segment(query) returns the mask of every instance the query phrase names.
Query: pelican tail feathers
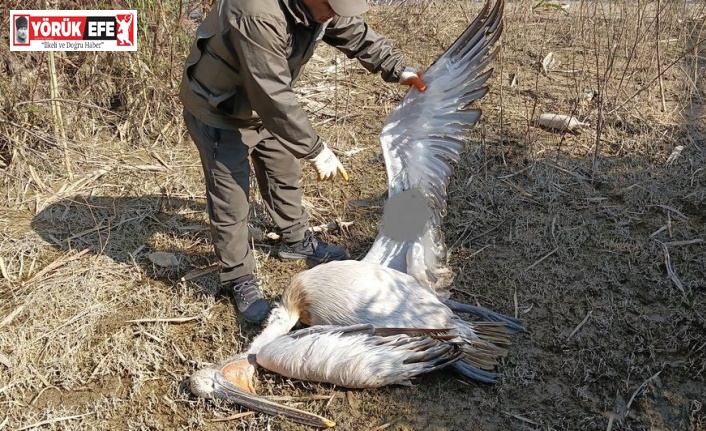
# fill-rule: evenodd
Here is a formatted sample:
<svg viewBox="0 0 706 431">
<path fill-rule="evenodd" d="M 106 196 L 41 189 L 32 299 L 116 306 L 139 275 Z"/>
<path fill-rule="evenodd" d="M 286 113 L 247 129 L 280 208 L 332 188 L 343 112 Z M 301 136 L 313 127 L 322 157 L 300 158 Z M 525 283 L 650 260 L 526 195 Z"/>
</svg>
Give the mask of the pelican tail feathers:
<svg viewBox="0 0 706 431">
<path fill-rule="evenodd" d="M 477 380 L 486 383 L 492 384 L 497 383 L 498 375 L 497 373 L 486 371 L 478 368 L 472 365 L 464 360 L 461 360 L 453 364 L 452 366 L 458 373 L 467 378 L 473 380 Z"/>
<path fill-rule="evenodd" d="M 465 313 L 472 314 L 492 322 L 503 322 L 507 327 L 507 329 L 510 334 L 514 334 L 521 331 L 524 331 L 524 321 L 520 319 L 495 312 L 486 308 L 458 302 L 447 298 L 444 302 L 454 313 Z"/>
<path fill-rule="evenodd" d="M 511 344 L 510 339 L 510 331 L 504 322 L 468 322 L 456 317 L 456 332 L 462 341 L 461 345 L 464 355 L 462 360 L 465 364 L 463 368 L 467 372 L 462 374 L 475 379 L 479 376 L 478 380 L 488 382 L 488 375 L 483 373 L 478 374 L 477 370 L 491 370 L 498 365 L 499 358 L 506 356 L 508 352 L 507 347 Z"/>
</svg>

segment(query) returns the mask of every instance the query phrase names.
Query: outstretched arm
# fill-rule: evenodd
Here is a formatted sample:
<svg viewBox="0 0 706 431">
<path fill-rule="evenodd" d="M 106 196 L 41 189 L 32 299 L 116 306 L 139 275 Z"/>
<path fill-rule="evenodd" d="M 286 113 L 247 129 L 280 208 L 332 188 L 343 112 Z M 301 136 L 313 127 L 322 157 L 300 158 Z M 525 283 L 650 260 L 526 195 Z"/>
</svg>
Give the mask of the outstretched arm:
<svg viewBox="0 0 706 431">
<path fill-rule="evenodd" d="M 323 41 L 341 51 L 349 58 L 356 58 L 370 73 L 381 73 L 382 78 L 387 82 L 398 82 L 405 66 L 402 56 L 388 39 L 371 29 L 362 17 L 335 17 L 327 28 Z"/>
</svg>

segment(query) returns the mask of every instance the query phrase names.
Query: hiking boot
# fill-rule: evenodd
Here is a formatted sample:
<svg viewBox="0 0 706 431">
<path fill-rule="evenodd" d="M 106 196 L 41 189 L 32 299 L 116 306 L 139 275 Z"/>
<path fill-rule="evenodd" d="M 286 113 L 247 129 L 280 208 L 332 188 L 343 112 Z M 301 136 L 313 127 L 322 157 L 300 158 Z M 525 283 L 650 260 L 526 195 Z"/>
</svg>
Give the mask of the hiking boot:
<svg viewBox="0 0 706 431">
<path fill-rule="evenodd" d="M 231 294 L 238 310 L 245 320 L 252 323 L 260 323 L 266 319 L 269 313 L 270 309 L 269 303 L 265 300 L 258 286 L 255 278 L 251 273 L 231 281 L 225 282 L 223 288 Z"/>
<path fill-rule="evenodd" d="M 326 243 L 316 237 L 311 230 L 306 230 L 303 240 L 290 244 L 282 244 L 278 254 L 280 258 L 289 260 L 300 259 L 310 259 L 316 262 L 317 264 L 336 260 L 342 260 L 348 257 L 346 250 L 341 247 L 331 244 Z"/>
</svg>

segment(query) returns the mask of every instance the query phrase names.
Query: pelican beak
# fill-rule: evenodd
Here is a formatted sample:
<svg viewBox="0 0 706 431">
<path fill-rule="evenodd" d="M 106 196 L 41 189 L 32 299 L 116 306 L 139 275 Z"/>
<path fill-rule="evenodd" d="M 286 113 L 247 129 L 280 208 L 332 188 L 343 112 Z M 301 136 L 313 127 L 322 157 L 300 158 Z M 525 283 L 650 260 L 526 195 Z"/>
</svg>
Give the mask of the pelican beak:
<svg viewBox="0 0 706 431">
<path fill-rule="evenodd" d="M 225 364 L 221 369 L 220 374 L 231 383 L 243 390 L 252 394 L 256 394 L 252 383 L 254 379 L 255 369 L 255 365 L 250 363 L 245 357 Z"/>
<path fill-rule="evenodd" d="M 195 394 L 209 398 L 217 398 L 229 401 L 259 412 L 275 416 L 281 416 L 301 424 L 321 428 L 330 428 L 336 426 L 335 422 L 321 416 L 271 401 L 255 394 L 252 384 L 255 368 L 248 359 L 243 358 L 225 364 L 220 370 L 211 368 L 198 371 L 192 378 L 192 390 Z"/>
</svg>

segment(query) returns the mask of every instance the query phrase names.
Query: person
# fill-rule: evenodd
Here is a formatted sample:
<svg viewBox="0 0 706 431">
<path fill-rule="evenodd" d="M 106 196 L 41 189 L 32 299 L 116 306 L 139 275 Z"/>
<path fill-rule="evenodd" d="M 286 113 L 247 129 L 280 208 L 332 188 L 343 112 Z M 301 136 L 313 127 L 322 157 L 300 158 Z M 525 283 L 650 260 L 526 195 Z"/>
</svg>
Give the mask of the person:
<svg viewBox="0 0 706 431">
<path fill-rule="evenodd" d="M 28 20 L 26 16 L 20 16 L 15 19 L 15 29 L 16 27 L 15 36 L 15 44 L 29 44 L 28 37 Z"/>
<path fill-rule="evenodd" d="M 270 309 L 257 284 L 254 258 L 248 243 L 249 181 L 251 159 L 259 190 L 267 210 L 279 230 L 282 240 L 278 254 L 281 259 L 309 259 L 317 263 L 348 258 L 345 249 L 317 238 L 309 228 L 309 218 L 302 205 L 301 173 L 300 160 L 307 160 L 316 171 L 320 180 L 349 179 L 345 168 L 323 138 L 316 133 L 292 88 L 320 40 L 335 47 L 351 58 L 356 58 L 369 72 L 381 74 L 384 81 L 420 86 L 421 71 L 405 65 L 401 55 L 388 40 L 368 27 L 361 15 L 369 9 L 366 0 L 220 0 L 197 29 L 195 41 L 185 62 L 180 93 L 186 127 L 199 152 L 206 183 L 207 206 L 214 249 L 221 268 L 219 276 L 221 289 L 231 294 L 242 317 L 249 322 L 260 323 L 267 317 Z"/>
</svg>

